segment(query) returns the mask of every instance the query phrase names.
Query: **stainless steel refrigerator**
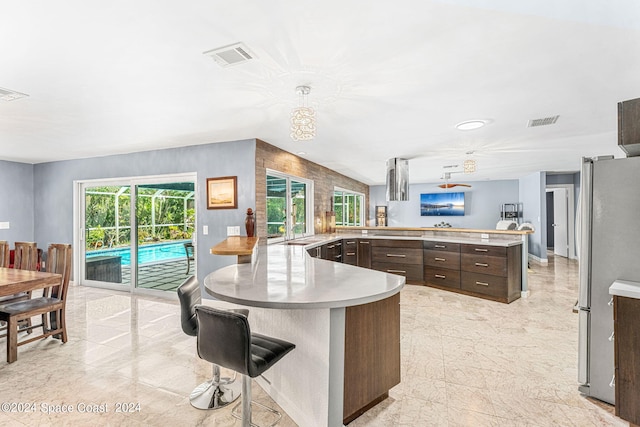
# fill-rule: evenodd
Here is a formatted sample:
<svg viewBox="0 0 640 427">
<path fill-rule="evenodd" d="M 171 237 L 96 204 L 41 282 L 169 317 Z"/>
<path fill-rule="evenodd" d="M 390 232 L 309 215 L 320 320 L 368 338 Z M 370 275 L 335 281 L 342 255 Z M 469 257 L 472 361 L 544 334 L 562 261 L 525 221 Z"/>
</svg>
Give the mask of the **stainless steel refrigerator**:
<svg viewBox="0 0 640 427">
<path fill-rule="evenodd" d="M 640 281 L 640 175 L 640 157 L 614 159 L 610 156 L 591 159 L 584 158 L 582 163 L 579 215 L 579 272 L 580 276 L 578 305 L 579 321 L 579 351 L 578 370 L 579 390 L 587 395 L 609 403 L 615 404 L 614 374 L 613 315 L 612 300 L 608 290 L 611 284 L 618 279 Z"/>
</svg>

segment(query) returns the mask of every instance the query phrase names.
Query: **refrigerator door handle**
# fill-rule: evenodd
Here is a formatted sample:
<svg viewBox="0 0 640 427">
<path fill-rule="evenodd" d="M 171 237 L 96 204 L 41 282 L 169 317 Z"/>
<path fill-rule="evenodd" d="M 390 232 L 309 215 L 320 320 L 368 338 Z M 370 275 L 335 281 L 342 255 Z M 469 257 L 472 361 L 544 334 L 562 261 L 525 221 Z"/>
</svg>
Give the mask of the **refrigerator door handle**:
<svg viewBox="0 0 640 427">
<path fill-rule="evenodd" d="M 589 365 L 589 360 L 588 356 L 589 348 L 589 339 L 590 317 L 589 311 L 581 309 L 579 312 L 579 325 L 578 348 L 578 384 L 589 385 L 589 377 L 588 373 Z"/>
<path fill-rule="evenodd" d="M 591 214 L 592 201 L 593 161 L 588 158 L 583 158 L 583 163 L 581 173 L 581 187 L 580 196 L 578 204 L 578 235 L 579 259 L 579 280 L 578 307 L 583 308 L 590 308 L 590 290 L 589 288 L 591 279 L 590 275 L 591 253 L 591 233 L 592 219 Z"/>
</svg>

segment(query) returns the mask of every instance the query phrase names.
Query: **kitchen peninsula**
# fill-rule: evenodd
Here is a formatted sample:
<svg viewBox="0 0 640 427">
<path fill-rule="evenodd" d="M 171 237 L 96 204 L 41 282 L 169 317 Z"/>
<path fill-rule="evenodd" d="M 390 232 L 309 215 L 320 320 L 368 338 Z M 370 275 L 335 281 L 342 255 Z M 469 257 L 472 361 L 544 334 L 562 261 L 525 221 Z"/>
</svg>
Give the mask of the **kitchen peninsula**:
<svg viewBox="0 0 640 427">
<path fill-rule="evenodd" d="M 222 268 L 208 275 L 204 281 L 205 291 L 218 299 L 250 307 L 249 321 L 252 331 L 281 338 L 296 344 L 296 349 L 256 380 L 299 426 L 336 426 L 348 423 L 388 396 L 388 390 L 400 382 L 400 291 L 405 283 L 405 277 L 312 258 L 304 246 L 277 244 L 257 247 L 253 263 L 239 263 Z M 228 242 L 223 242 L 227 255 L 233 255 Z M 212 253 L 220 251 L 214 247 Z"/>
</svg>

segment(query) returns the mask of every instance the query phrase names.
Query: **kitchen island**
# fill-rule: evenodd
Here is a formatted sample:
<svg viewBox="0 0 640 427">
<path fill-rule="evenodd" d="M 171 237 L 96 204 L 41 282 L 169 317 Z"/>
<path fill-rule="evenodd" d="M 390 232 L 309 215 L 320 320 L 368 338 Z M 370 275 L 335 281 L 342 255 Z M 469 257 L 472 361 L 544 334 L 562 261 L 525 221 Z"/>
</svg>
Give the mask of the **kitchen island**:
<svg viewBox="0 0 640 427">
<path fill-rule="evenodd" d="M 227 266 L 208 275 L 204 280 L 205 289 L 209 294 L 221 300 L 251 307 L 249 318 L 252 331 L 284 339 L 296 344 L 296 349 L 256 380 L 262 387 L 286 412 L 300 426 L 338 426 L 348 423 L 388 396 L 389 389 L 400 382 L 400 318 L 399 293 L 405 283 L 405 277 L 309 257 L 304 246 L 288 245 L 258 246 L 254 262 Z"/>
</svg>

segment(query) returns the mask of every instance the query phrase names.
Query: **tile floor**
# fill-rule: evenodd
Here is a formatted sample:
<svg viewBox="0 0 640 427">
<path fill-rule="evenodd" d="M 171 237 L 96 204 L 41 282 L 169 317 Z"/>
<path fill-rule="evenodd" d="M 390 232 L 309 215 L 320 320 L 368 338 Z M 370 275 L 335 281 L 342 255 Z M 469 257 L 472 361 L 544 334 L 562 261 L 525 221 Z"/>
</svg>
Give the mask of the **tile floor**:
<svg viewBox="0 0 640 427">
<path fill-rule="evenodd" d="M 577 315 L 572 312 L 577 290 L 577 263 L 552 257 L 548 267 L 533 263 L 529 278 L 531 296 L 506 305 L 424 287 L 406 286 L 401 295 L 402 339 L 402 383 L 390 391 L 390 397 L 350 424 L 355 427 L 367 426 L 628 426 L 614 415 L 612 407 L 580 396 L 576 382 Z M 185 425 L 238 426 L 227 408 L 213 412 L 196 410 L 190 406 L 187 397 L 192 389 L 210 375 L 210 365 L 197 358 L 194 338 L 184 335 L 180 328 L 178 303 L 98 289 L 72 286 L 68 303 L 69 343 L 62 345 L 52 338 L 19 347 L 17 363 L 5 364 L 5 351 L 0 357 L 0 403 L 30 404 L 31 412 L 0 412 L 0 425 L 117 425 L 146 426 Z M 106 404 L 106 413 L 80 413 L 83 404 Z M 116 406 L 125 403 L 140 403 L 139 412 L 116 412 Z M 254 382 L 254 399 L 273 405 L 267 395 Z M 64 409 L 52 405 L 71 405 L 72 413 L 45 413 L 45 409 Z M 286 415 L 280 425 L 287 427 L 296 425 Z"/>
</svg>

